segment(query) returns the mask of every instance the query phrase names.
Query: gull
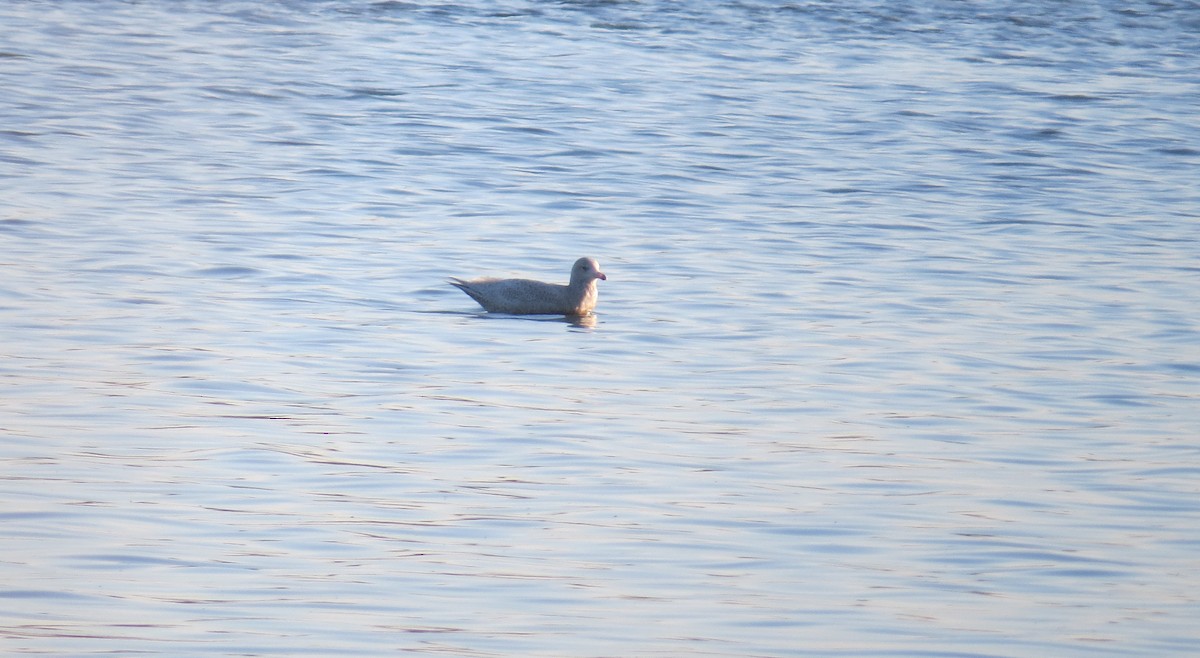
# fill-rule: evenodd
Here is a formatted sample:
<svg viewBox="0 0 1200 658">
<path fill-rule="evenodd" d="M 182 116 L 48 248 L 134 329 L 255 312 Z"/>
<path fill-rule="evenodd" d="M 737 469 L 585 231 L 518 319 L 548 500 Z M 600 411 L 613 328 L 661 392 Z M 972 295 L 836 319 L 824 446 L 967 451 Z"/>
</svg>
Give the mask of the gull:
<svg viewBox="0 0 1200 658">
<path fill-rule="evenodd" d="M 582 316 L 591 313 L 597 302 L 597 280 L 607 280 L 606 275 L 600 271 L 598 262 L 594 258 L 584 257 L 578 259 L 571 268 L 570 282 L 566 285 L 553 284 L 527 279 L 511 279 L 481 278 L 470 280 L 450 278 L 448 282 L 461 290 L 477 302 L 488 312 L 515 314 L 548 314 L 574 316 Z"/>
</svg>

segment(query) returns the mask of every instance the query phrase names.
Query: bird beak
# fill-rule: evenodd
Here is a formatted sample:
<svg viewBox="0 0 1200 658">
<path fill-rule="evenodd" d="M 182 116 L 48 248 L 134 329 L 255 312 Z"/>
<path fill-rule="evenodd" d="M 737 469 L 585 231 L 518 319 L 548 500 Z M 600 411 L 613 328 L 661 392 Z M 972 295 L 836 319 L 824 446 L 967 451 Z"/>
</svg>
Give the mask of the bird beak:
<svg viewBox="0 0 1200 658">
<path fill-rule="evenodd" d="M 598 279 L 603 280 L 607 280 L 607 276 L 603 273 L 601 272 L 597 272 L 596 274 Z"/>
</svg>

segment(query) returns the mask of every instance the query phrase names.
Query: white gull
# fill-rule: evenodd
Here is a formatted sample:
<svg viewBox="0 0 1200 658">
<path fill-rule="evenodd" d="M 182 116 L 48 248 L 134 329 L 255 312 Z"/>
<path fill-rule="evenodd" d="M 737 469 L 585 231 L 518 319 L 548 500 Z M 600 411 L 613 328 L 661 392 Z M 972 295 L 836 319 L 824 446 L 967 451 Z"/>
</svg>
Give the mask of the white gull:
<svg viewBox="0 0 1200 658">
<path fill-rule="evenodd" d="M 513 314 L 548 314 L 578 316 L 587 315 L 594 309 L 597 299 L 597 280 L 607 280 L 606 275 L 600 271 L 596 259 L 585 257 L 577 260 L 572 267 L 570 281 L 567 285 L 552 284 L 526 279 L 509 279 L 481 278 L 467 281 L 451 277 L 449 282 L 471 297 L 489 312 Z"/>
</svg>

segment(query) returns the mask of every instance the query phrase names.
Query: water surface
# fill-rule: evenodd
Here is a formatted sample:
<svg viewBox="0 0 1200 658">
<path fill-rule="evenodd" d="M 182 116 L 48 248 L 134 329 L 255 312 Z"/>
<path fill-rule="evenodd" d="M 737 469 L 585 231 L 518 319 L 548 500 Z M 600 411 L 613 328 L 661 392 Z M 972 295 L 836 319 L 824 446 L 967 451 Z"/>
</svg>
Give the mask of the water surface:
<svg viewBox="0 0 1200 658">
<path fill-rule="evenodd" d="M 0 646 L 6 654 L 614 656 L 1058 656 L 1189 655 L 1197 644 L 1200 503 L 1200 287 L 1199 9 L 1188 3 L 811 4 L 274 2 L 87 3 L 67 1 L 5 4 L 0 49 L 0 268 Z M 596 316 L 585 321 L 488 316 L 443 281 L 447 276 L 514 275 L 561 281 L 580 255 L 597 256 L 607 274 Z"/>
</svg>

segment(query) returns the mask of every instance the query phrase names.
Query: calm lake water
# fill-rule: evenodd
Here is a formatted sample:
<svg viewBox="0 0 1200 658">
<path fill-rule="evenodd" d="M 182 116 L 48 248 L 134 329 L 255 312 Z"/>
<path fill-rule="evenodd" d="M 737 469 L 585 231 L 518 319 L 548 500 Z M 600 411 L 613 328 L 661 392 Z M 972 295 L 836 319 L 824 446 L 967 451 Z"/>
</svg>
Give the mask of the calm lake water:
<svg viewBox="0 0 1200 658">
<path fill-rule="evenodd" d="M 0 644 L 4 655 L 293 656 L 1185 656 L 1200 645 L 1200 6 L 1193 2 L 668 2 L 95 2 L 55 1 L 0 4 Z M 491 317 L 444 281 L 448 276 L 515 275 L 564 282 L 574 259 L 594 255 L 607 273 L 595 318 Z"/>
</svg>

